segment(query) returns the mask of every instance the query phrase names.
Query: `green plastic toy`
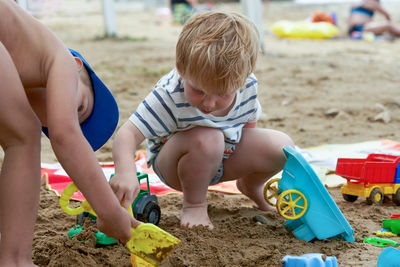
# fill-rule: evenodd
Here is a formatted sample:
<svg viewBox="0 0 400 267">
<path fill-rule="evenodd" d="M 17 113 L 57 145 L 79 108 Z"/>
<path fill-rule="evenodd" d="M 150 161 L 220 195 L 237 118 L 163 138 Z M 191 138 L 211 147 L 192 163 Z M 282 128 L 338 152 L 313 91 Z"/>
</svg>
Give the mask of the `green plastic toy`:
<svg viewBox="0 0 400 267">
<path fill-rule="evenodd" d="M 400 233 L 400 219 L 384 219 L 382 222 L 382 224 L 383 228 L 384 228 L 391 231 L 393 233 L 397 235 L 399 235 Z"/>
<path fill-rule="evenodd" d="M 118 242 L 115 238 L 109 237 L 107 236 L 103 233 L 98 230 L 97 229 L 96 236 L 96 243 L 99 245 L 110 245 L 117 244 Z M 83 230 L 81 225 L 77 225 L 75 228 L 71 228 L 68 234 L 69 239 L 70 239 L 74 238 L 72 237 L 78 234 Z"/>
<path fill-rule="evenodd" d="M 161 215 L 160 208 L 158 204 L 158 199 L 156 195 L 150 193 L 150 186 L 148 174 L 144 173 L 137 172 L 137 178 L 140 185 L 141 180 L 145 180 L 145 184 L 144 188 L 141 188 L 140 191 L 131 206 L 132 207 L 133 215 L 137 219 L 146 223 L 151 223 L 155 225 L 159 223 Z M 86 211 L 81 213 L 77 217 L 77 223 L 75 228 L 71 228 L 67 235 L 71 240 L 74 235 L 79 234 L 82 230 L 82 225 L 84 217 L 89 217 L 95 225 L 97 217 L 90 213 Z M 97 241 L 96 243 L 100 245 L 110 245 L 118 243 L 116 239 L 106 236 L 103 232 L 98 231 L 96 234 Z M 111 179 L 113 178 L 114 174 L 112 174 L 110 178 Z M 68 206 L 68 203 L 64 204 Z"/>
<path fill-rule="evenodd" d="M 363 243 L 367 243 L 375 245 L 381 247 L 389 247 L 387 246 L 395 247 L 399 247 L 400 245 L 400 243 L 396 242 L 392 240 L 383 238 L 375 237 L 367 238 L 369 237 L 364 237 L 363 239 Z"/>
</svg>

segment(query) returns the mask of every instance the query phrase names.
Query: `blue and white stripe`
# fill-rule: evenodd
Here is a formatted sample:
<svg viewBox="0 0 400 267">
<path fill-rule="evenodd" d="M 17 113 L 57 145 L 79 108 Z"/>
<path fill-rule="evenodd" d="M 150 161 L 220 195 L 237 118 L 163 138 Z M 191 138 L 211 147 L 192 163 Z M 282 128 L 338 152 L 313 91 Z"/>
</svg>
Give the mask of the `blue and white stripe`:
<svg viewBox="0 0 400 267">
<path fill-rule="evenodd" d="M 257 98 L 257 87 L 258 85 L 256 77 L 252 73 L 248 78 L 244 87 L 237 91 L 236 100 L 235 104 L 229 113 L 225 116 L 221 117 L 217 117 L 210 114 L 205 114 L 188 103 L 184 94 L 183 80 L 179 75 L 176 68 L 159 80 L 154 89 L 137 108 L 136 112 L 131 115 L 130 119 L 142 133 L 146 138 L 147 143 L 148 163 L 152 162 L 155 156 L 160 150 L 163 144 L 163 140 L 167 139 L 175 132 L 189 129 L 198 126 L 203 126 L 217 128 L 224 132 L 225 137 L 226 149 L 228 149 L 240 141 L 242 129 L 247 122 L 256 122 L 261 113 L 261 107 Z"/>
</svg>

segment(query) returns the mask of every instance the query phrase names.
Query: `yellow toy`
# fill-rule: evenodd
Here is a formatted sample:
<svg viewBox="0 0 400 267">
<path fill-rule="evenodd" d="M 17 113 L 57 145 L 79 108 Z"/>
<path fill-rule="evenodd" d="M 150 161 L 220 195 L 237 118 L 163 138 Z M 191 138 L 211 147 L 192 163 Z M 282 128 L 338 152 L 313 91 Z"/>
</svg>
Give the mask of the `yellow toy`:
<svg viewBox="0 0 400 267">
<path fill-rule="evenodd" d="M 180 240 L 153 224 L 149 223 L 144 223 L 135 228 L 131 228 L 131 239 L 125 244 L 131 253 L 131 260 L 132 266 L 157 266 L 167 257 L 180 242 Z M 78 215 L 83 212 L 86 211 L 96 216 L 96 214 L 93 210 L 88 201 L 83 201 L 80 207 L 72 208 L 69 205 L 71 197 L 78 189 L 74 183 L 70 183 L 64 190 L 60 198 L 59 203 L 62 209 L 66 214 L 73 215 Z M 133 216 L 131 205 L 129 209 L 130 214 Z"/>
<path fill-rule="evenodd" d="M 312 23 L 314 22 L 300 21 L 292 21 L 282 20 L 274 23 L 271 27 L 271 31 L 275 34 L 280 37 L 291 38 L 301 38 L 318 39 L 322 39 L 331 38 L 338 35 L 339 31 L 338 27 L 330 23 L 326 22 L 318 22 Z"/>
<path fill-rule="evenodd" d="M 381 237 L 396 237 L 397 235 L 391 232 L 387 231 L 382 231 L 378 230 L 373 232 L 376 236 Z"/>
<path fill-rule="evenodd" d="M 267 202 L 268 203 L 273 206 L 276 207 L 279 214 L 286 219 L 291 220 L 297 219 L 303 216 L 307 209 L 307 200 L 303 193 L 297 190 L 293 189 L 286 190 L 278 195 L 278 184 L 281 178 L 274 178 L 270 179 L 264 187 L 264 197 Z"/>
</svg>

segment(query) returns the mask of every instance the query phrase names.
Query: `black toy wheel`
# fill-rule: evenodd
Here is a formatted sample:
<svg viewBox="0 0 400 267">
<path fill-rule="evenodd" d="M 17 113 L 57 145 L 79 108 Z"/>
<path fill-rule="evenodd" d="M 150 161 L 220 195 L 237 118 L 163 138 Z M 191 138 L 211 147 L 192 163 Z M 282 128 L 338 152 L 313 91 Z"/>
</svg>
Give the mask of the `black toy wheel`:
<svg viewBox="0 0 400 267">
<path fill-rule="evenodd" d="M 148 223 L 151 223 L 155 225 L 158 225 L 159 221 L 160 221 L 161 213 L 159 205 L 156 202 L 152 201 L 148 203 L 147 204 L 144 209 L 143 214 L 138 215 L 138 220 Z"/>
<path fill-rule="evenodd" d="M 400 188 L 398 189 L 397 189 L 396 193 L 392 195 L 392 201 L 398 206 L 400 206 Z"/>
<path fill-rule="evenodd" d="M 341 194 L 343 195 L 343 199 L 347 201 L 348 202 L 355 202 L 358 198 L 358 196 L 351 195 L 347 194 Z"/>
<path fill-rule="evenodd" d="M 93 224 L 96 224 L 96 218 L 95 216 L 90 214 L 89 212 L 85 211 L 84 212 L 78 215 L 77 216 L 76 221 L 77 225 L 83 225 L 83 220 L 84 222 L 85 218 L 89 217 L 91 219 Z"/>
<path fill-rule="evenodd" d="M 369 205 L 373 204 L 380 205 L 382 204 L 384 199 L 384 195 L 382 191 L 378 188 L 376 188 L 372 190 L 369 197 L 367 198 L 367 202 Z"/>
</svg>

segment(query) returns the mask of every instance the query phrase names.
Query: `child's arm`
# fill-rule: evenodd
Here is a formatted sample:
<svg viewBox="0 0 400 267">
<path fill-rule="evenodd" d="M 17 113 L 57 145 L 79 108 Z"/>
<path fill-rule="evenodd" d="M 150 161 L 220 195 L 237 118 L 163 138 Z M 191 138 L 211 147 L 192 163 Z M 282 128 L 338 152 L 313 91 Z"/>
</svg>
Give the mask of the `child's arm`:
<svg viewBox="0 0 400 267">
<path fill-rule="evenodd" d="M 380 13 L 389 21 L 391 20 L 390 14 L 383 8 L 382 7 L 381 5 L 377 4 L 376 10 Z"/>
<path fill-rule="evenodd" d="M 46 89 L 47 105 L 47 121 L 50 137 L 50 141 L 57 158 L 65 170 L 81 191 L 94 209 L 98 216 L 98 225 L 100 230 L 106 234 L 119 239 L 124 242 L 128 241 L 130 237 L 130 227 L 135 225 L 133 219 L 126 210 L 123 209 L 115 196 L 104 175 L 99 165 L 96 157 L 92 149 L 86 140 L 80 128 L 77 112 L 77 95 L 78 75 L 74 61 L 66 48 L 59 51 L 50 68 Z"/>
<path fill-rule="evenodd" d="M 378 1 L 374 0 L 369 0 L 371 1 L 367 1 L 364 5 L 365 7 L 376 11 L 382 14 L 387 20 L 391 20 L 390 14 L 384 9 Z"/>
<path fill-rule="evenodd" d="M 248 122 L 245 124 L 243 128 L 256 128 L 257 124 L 257 122 L 261 114 L 261 109 L 262 109 L 260 104 L 258 100 L 256 102 L 256 106 L 257 108 L 255 113 L 250 117 Z"/>
<path fill-rule="evenodd" d="M 136 172 L 137 172 L 136 166 L 134 160 L 137 146 L 141 144 L 145 138 L 138 128 L 130 121 L 127 121 L 117 132 L 113 145 L 113 158 L 115 165 L 115 175 L 110 183 L 119 201 L 124 200 L 123 206 L 126 208 L 134 201 L 140 190 Z"/>
</svg>

